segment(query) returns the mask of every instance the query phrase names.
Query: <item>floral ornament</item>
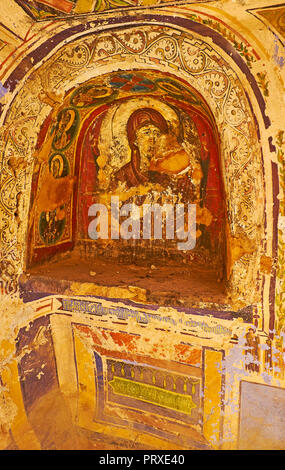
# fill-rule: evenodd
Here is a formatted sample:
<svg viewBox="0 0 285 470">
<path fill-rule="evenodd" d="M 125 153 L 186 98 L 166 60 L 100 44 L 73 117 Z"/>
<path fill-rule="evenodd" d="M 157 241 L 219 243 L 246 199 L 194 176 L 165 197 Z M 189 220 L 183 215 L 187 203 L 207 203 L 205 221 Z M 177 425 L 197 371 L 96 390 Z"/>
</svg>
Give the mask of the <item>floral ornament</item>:
<svg viewBox="0 0 285 470">
<path fill-rule="evenodd" d="M 258 78 L 257 82 L 261 89 L 265 97 L 268 97 L 269 95 L 268 85 L 269 83 L 270 82 L 266 81 L 267 76 L 266 72 L 260 72 L 256 74 Z"/>
<path fill-rule="evenodd" d="M 194 14 L 188 15 L 192 21 L 202 24 L 206 25 L 215 30 L 224 36 L 228 40 L 232 43 L 234 47 L 241 56 L 245 59 L 248 66 L 250 68 L 252 67 L 252 63 L 256 61 L 256 58 L 252 52 L 244 42 L 238 40 L 233 32 L 229 30 L 224 26 L 219 23 L 219 22 L 209 18 L 202 18 L 201 16 Z"/>
</svg>

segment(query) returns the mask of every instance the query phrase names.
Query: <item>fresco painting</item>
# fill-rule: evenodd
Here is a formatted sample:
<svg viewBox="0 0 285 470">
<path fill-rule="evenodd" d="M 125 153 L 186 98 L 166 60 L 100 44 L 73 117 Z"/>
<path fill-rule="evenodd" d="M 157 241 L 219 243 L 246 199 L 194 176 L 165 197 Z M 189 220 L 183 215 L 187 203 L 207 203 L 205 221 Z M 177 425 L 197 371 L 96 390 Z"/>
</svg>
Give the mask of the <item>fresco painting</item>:
<svg viewBox="0 0 285 470">
<path fill-rule="evenodd" d="M 137 0 L 38 0 L 17 0 L 17 3 L 34 19 L 40 21 L 71 15 L 76 15 L 105 12 L 110 10 L 117 9 L 134 8 L 144 6 L 151 6 L 158 5 L 161 1 L 151 0 L 144 0 L 140 2 Z M 169 4 L 170 0 L 163 0 L 163 3 Z"/>
<path fill-rule="evenodd" d="M 244 2 L 180 1 L 8 0 L 0 17 L 0 348 L 0 450 L 98 450 L 115 456 L 117 451 L 170 452 L 192 459 L 193 452 L 202 451 L 284 450 L 284 391 L 285 387 L 284 300 L 285 205 L 284 200 L 284 7 L 276 2 L 263 4 L 250 0 Z M 189 250 L 178 246 L 190 232 L 190 207 L 195 207 L 194 243 Z M 154 209 L 145 226 L 144 208 L 150 206 Z M 188 208 L 188 217 L 178 218 L 178 207 Z M 160 220 L 156 207 L 166 209 Z M 147 231 L 158 222 L 160 231 Z M 177 227 L 182 219 L 183 240 Z"/>
</svg>

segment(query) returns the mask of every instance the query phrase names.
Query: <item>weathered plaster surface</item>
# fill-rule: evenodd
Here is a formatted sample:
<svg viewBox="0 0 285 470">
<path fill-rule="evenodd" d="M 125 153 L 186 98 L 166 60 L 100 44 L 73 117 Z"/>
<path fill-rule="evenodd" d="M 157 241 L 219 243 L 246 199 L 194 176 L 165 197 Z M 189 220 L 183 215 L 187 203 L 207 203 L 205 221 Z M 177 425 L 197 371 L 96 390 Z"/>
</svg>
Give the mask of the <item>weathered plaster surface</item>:
<svg viewBox="0 0 285 470">
<path fill-rule="evenodd" d="M 199 3 L 180 2 L 175 5 L 146 6 L 142 9 L 110 11 L 82 17 L 36 22 L 16 2 L 9 0 L 0 9 L 0 93 L 1 115 L 0 144 L 0 243 L 1 259 L 0 304 L 0 444 L 1 448 L 30 449 L 105 449 L 111 448 L 200 449 L 283 448 L 283 433 L 275 427 L 273 440 L 265 433 L 257 438 L 255 425 L 247 429 L 245 398 L 259 392 L 258 401 L 265 397 L 263 421 L 268 428 L 275 395 L 284 394 L 284 317 L 285 313 L 284 280 L 284 118 L 285 106 L 284 73 L 284 12 L 276 1 L 265 6 L 258 1 L 230 1 Z M 220 160 L 226 199 L 227 278 L 227 303 L 219 308 L 211 307 L 202 300 L 193 308 L 150 305 L 145 291 L 130 283 L 126 286 L 101 286 L 95 282 L 73 282 L 67 291 L 61 291 L 60 281 L 55 292 L 45 292 L 43 286 L 29 293 L 31 302 L 19 295 L 18 277 L 26 270 L 29 224 L 33 222 L 30 206 L 32 174 L 47 163 L 50 153 L 50 144 L 47 137 L 43 148 L 36 149 L 40 129 L 48 115 L 55 123 L 57 114 L 69 101 L 72 91 L 92 79 L 100 80 L 117 71 L 131 71 L 135 69 L 159 71 L 185 81 L 203 97 L 211 110 L 220 137 Z M 138 393 L 148 394 L 149 402 L 139 399 Z M 250 308 L 250 320 L 243 316 L 244 308 Z M 43 434 L 41 424 L 45 421 L 47 432 Z M 76 146 L 70 148 L 71 163 Z M 103 394 L 108 392 L 108 400 L 102 401 Z M 252 420 L 263 419 L 253 413 Z"/>
</svg>

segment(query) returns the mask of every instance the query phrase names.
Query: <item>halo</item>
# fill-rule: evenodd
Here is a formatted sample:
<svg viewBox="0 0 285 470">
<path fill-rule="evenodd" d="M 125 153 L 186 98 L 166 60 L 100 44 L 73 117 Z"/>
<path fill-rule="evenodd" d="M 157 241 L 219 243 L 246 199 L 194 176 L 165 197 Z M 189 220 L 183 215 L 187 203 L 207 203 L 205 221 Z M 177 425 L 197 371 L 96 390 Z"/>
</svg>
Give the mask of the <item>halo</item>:
<svg viewBox="0 0 285 470">
<path fill-rule="evenodd" d="M 128 140 L 127 133 L 127 123 L 130 116 L 135 110 L 145 107 L 151 108 L 161 113 L 168 123 L 170 123 L 174 131 L 179 129 L 179 119 L 177 113 L 168 105 L 156 99 L 148 97 L 144 97 L 142 98 L 132 98 L 119 104 L 117 103 L 112 106 L 107 113 L 102 123 L 98 144 L 100 155 L 108 156 L 108 166 L 110 165 L 114 171 L 118 169 L 131 160 L 131 151 Z"/>
<path fill-rule="evenodd" d="M 77 130 L 79 122 L 78 121 L 79 114 L 77 110 L 72 108 L 64 108 L 58 113 L 57 118 L 57 126 L 55 134 L 52 141 L 52 147 L 54 151 L 59 151 L 66 150 L 71 144 L 72 140 L 73 140 Z M 69 120 L 67 124 L 66 124 L 63 132 L 67 135 L 68 130 L 72 128 L 71 135 L 68 136 L 69 138 L 68 142 L 66 142 L 66 146 L 62 147 L 55 143 L 57 135 L 58 135 L 59 127 L 58 127 L 60 120 L 62 117 L 68 110 L 69 114 Z"/>
<path fill-rule="evenodd" d="M 75 111 L 72 109 L 68 108 L 67 110 L 70 114 L 70 118 L 68 123 L 65 129 L 65 132 L 69 130 L 73 124 L 75 117 Z"/>
<path fill-rule="evenodd" d="M 105 84 L 92 84 L 86 85 L 81 87 L 73 92 L 70 101 L 71 105 L 77 108 L 87 108 L 95 106 L 105 102 L 110 101 L 118 94 L 118 90 L 116 90 Z M 96 90 L 97 94 L 90 103 L 86 104 L 75 104 L 74 101 L 76 97 L 79 97 L 86 93 L 91 92 L 89 91 Z"/>
<path fill-rule="evenodd" d="M 59 178 L 62 174 L 64 169 L 64 161 L 62 155 L 58 154 L 55 154 L 51 157 L 50 162 L 50 168 L 52 167 L 52 163 L 57 160 L 60 164 L 59 171 Z"/>
</svg>

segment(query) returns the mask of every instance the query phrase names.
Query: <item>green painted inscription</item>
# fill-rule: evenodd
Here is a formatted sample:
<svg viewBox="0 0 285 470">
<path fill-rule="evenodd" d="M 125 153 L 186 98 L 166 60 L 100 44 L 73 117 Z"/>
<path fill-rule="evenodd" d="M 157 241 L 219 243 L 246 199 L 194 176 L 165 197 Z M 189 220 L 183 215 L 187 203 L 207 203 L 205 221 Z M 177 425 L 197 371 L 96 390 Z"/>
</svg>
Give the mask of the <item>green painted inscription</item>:
<svg viewBox="0 0 285 470">
<path fill-rule="evenodd" d="M 193 408 L 198 407 L 193 401 L 191 395 L 185 395 L 166 390 L 150 385 L 114 376 L 111 382 L 109 382 L 114 392 L 120 395 L 126 396 L 168 408 L 188 414 L 191 414 Z"/>
</svg>

